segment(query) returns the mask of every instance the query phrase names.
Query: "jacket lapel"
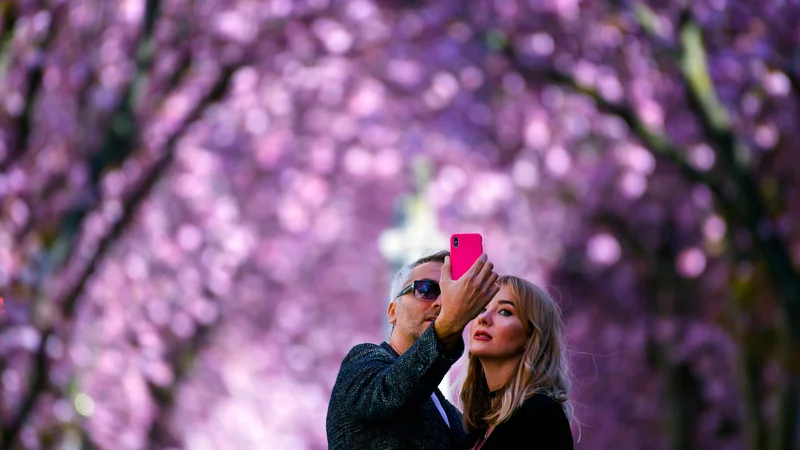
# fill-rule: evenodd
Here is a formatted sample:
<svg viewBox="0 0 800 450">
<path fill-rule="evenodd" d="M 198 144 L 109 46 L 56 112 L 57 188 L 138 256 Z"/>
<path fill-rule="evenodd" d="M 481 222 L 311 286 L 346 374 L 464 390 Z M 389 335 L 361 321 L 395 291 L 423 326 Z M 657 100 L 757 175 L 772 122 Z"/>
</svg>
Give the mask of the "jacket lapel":
<svg viewBox="0 0 800 450">
<path fill-rule="evenodd" d="M 461 422 L 461 418 L 458 412 L 446 399 L 439 389 L 437 387 L 435 393 L 440 402 L 441 403 L 450 424 L 449 431 L 452 438 L 456 441 L 462 440 L 463 436 Z M 442 425 L 447 426 L 444 422 L 442 419 Z"/>
<path fill-rule="evenodd" d="M 451 438 L 454 442 L 458 442 L 464 438 L 461 425 L 461 419 L 454 407 L 449 404 L 438 388 L 434 392 L 447 416 L 450 426 L 445 422 L 438 410 L 432 398 L 428 397 L 423 407 L 432 411 L 438 419 L 438 425 L 447 429 Z M 390 354 L 392 358 L 396 360 L 399 356 L 389 344 L 384 341 L 380 345 L 386 352 Z"/>
</svg>

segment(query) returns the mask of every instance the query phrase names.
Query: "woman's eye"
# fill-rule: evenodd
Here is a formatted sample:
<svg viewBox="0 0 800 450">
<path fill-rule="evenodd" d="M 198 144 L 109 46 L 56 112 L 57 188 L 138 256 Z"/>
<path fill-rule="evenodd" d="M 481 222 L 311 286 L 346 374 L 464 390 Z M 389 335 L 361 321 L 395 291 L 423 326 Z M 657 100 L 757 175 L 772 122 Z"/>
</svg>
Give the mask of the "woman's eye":
<svg viewBox="0 0 800 450">
<path fill-rule="evenodd" d="M 508 317 L 508 316 L 512 316 L 513 314 L 512 312 L 506 309 L 499 310 L 501 314 Z"/>
<path fill-rule="evenodd" d="M 482 308 L 480 312 L 482 313 L 486 311 L 486 310 L 485 306 L 484 308 Z"/>
</svg>

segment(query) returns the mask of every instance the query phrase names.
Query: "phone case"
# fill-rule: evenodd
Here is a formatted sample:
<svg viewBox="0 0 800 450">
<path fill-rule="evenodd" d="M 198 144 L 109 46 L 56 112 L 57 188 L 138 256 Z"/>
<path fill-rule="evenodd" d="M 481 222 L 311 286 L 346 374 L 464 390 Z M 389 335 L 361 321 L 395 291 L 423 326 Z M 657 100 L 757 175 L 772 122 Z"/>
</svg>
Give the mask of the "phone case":
<svg viewBox="0 0 800 450">
<path fill-rule="evenodd" d="M 474 263 L 483 253 L 482 236 L 477 233 L 466 233 L 464 234 L 453 234 L 450 238 L 451 277 L 454 281 L 458 279 L 471 268 Z M 458 238 L 458 247 L 454 244 Z"/>
</svg>

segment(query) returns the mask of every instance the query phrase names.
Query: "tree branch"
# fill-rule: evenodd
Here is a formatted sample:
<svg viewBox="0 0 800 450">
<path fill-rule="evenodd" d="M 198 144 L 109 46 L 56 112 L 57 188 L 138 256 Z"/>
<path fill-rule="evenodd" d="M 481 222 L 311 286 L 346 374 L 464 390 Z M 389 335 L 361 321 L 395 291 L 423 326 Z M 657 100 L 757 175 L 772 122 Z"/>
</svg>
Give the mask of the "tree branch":
<svg viewBox="0 0 800 450">
<path fill-rule="evenodd" d="M 0 6 L 0 14 L 2 17 L 2 35 L 0 35 L 0 82 L 4 82 L 8 66 L 11 56 L 11 46 L 13 42 L 14 30 L 18 16 L 17 6 L 15 2 L 3 2 Z"/>
<path fill-rule="evenodd" d="M 154 36 L 155 24 L 160 8 L 160 0 L 146 0 L 145 15 L 143 22 L 142 36 L 137 50 L 135 74 L 125 96 L 125 102 L 130 104 L 132 109 L 135 109 L 146 91 L 149 80 L 149 72 L 153 64 L 155 55 L 155 40 Z"/>
<path fill-rule="evenodd" d="M 524 76 L 528 83 L 537 78 L 543 76 L 549 81 L 566 86 L 591 98 L 595 103 L 599 110 L 621 118 L 641 141 L 646 146 L 654 153 L 665 158 L 675 164 L 683 176 L 692 182 L 704 185 L 716 193 L 722 194 L 720 184 L 707 174 L 692 167 L 683 155 L 688 152 L 677 147 L 665 136 L 650 129 L 639 116 L 630 105 L 611 102 L 594 89 L 590 87 L 582 85 L 570 75 L 554 68 L 542 70 L 532 68 L 524 64 L 512 45 L 508 44 L 503 47 L 503 53 L 514 69 Z"/>
<path fill-rule="evenodd" d="M 800 352 L 796 343 L 800 340 L 800 286 L 783 242 L 771 229 L 763 234 L 764 225 L 770 223 L 764 213 L 763 201 L 750 174 L 743 163 L 741 144 L 734 138 L 725 110 L 719 102 L 707 69 L 699 28 L 687 20 L 689 15 L 683 15 L 681 25 L 682 49 L 669 51 L 680 58 L 681 72 L 686 83 L 691 105 L 699 116 L 706 135 L 720 154 L 724 166 L 717 180 L 729 179 L 733 173 L 733 182 L 728 181 L 724 188 L 738 190 L 745 195 L 731 195 L 723 190 L 723 183 L 698 173 L 679 156 L 685 152 L 677 150 L 667 139 L 651 133 L 630 107 L 610 103 L 595 91 L 580 85 L 569 75 L 551 69 L 545 72 L 548 79 L 568 86 L 592 98 L 600 109 L 622 118 L 650 150 L 675 162 L 687 180 L 708 186 L 714 194 L 731 229 L 740 224 L 745 226 L 751 234 L 758 248 L 767 261 L 772 277 L 782 294 L 784 307 L 789 324 L 790 342 L 785 361 L 800 361 Z M 781 395 L 781 421 L 778 448 L 787 450 L 795 447 L 791 431 L 796 421 L 799 389 L 797 381 L 788 381 Z M 506 45 L 505 54 L 517 70 L 531 78 L 535 73 L 524 66 L 512 46 Z M 745 372 L 744 387 L 745 394 L 761 379 Z M 757 442 L 763 441 L 763 428 L 757 428 L 753 438 Z M 798 367 L 786 369 L 794 380 Z M 643 24 L 643 28 L 653 34 L 654 29 Z M 730 236 L 730 245 L 737 245 Z M 639 20 L 647 16 L 639 13 Z M 755 417 L 760 417 L 760 411 L 756 411 Z M 797 80 L 792 79 L 795 89 Z M 740 205 L 743 199 L 747 205 Z"/>
<path fill-rule="evenodd" d="M 85 218 L 101 202 L 100 182 L 103 175 L 111 168 L 121 165 L 137 147 L 139 136 L 139 124 L 135 112 L 135 98 L 151 65 L 154 54 L 152 36 L 160 7 L 160 0 L 147 0 L 139 43 L 137 48 L 136 65 L 133 77 L 123 92 L 122 97 L 111 117 L 99 150 L 93 153 L 88 162 L 89 184 L 83 196 L 76 201 L 67 213 L 59 236 L 54 246 L 57 251 L 52 252 L 54 257 L 49 263 L 53 270 L 57 270 L 72 254 L 79 239 L 82 224 Z"/>
<path fill-rule="evenodd" d="M 789 322 L 790 345 L 796 349 L 800 349 L 800 277 L 794 269 L 792 259 L 786 250 L 788 246 L 771 226 L 761 194 L 743 156 L 749 149 L 734 134 L 723 106 L 719 103 L 715 89 L 708 73 L 703 42 L 699 27 L 687 11 L 682 15 L 679 31 L 681 36 L 682 48 L 681 72 L 687 87 L 690 105 L 698 117 L 709 140 L 723 157 L 724 169 L 732 174 L 734 183 L 740 193 L 737 204 L 735 221 L 745 226 L 753 237 L 756 247 L 765 259 L 783 300 L 783 307 Z"/>
<path fill-rule="evenodd" d="M 682 12 L 678 29 L 680 40 L 680 48 L 670 50 L 677 56 L 679 69 L 686 87 L 689 106 L 698 118 L 708 140 L 718 153 L 722 164 L 721 172 L 729 176 L 725 188 L 734 190 L 733 194 L 712 188 L 727 220 L 733 226 L 740 225 L 745 227 L 753 238 L 756 248 L 765 259 L 772 278 L 775 282 L 782 297 L 784 310 L 789 320 L 790 347 L 800 348 L 800 277 L 794 269 L 792 260 L 787 251 L 787 245 L 770 225 L 771 221 L 766 212 L 765 203 L 748 166 L 748 148 L 733 132 L 725 106 L 720 102 L 712 79 L 709 73 L 705 48 L 700 27 L 687 9 Z M 652 27 L 642 26 L 655 39 Z M 798 80 L 790 76 L 793 86 L 797 87 Z M 640 20 L 648 14 L 638 14 Z M 645 10 L 645 6 L 638 6 L 640 11 Z"/>
<path fill-rule="evenodd" d="M 182 382 L 187 378 L 195 363 L 196 358 L 209 343 L 214 332 L 222 321 L 219 314 L 216 319 L 210 323 L 198 326 L 195 332 L 186 344 L 174 350 L 167 358 L 174 375 L 172 383 L 168 386 L 160 386 L 150 381 L 147 382 L 148 391 L 156 404 L 157 408 L 147 432 L 149 445 L 158 448 L 166 448 L 181 445 L 170 430 L 170 418 L 175 405 L 175 394 Z M 206 295 L 212 298 L 218 299 L 211 291 L 205 289 Z"/>
<path fill-rule="evenodd" d="M 187 13 L 180 21 L 177 26 L 177 35 L 173 43 L 174 47 L 179 48 L 183 50 L 173 72 L 166 79 L 164 93 L 159 95 L 159 100 L 155 108 L 148 106 L 146 109 L 151 112 L 158 109 L 168 97 L 168 94 L 183 84 L 191 70 L 193 63 L 190 40 L 195 30 L 193 26 L 194 18 Z M 195 5 L 196 0 L 189 0 L 188 4 L 186 7 L 187 11 L 192 11 Z M 140 100 L 144 96 L 140 94 Z"/>
<path fill-rule="evenodd" d="M 715 192 L 728 222 L 732 227 L 743 226 L 753 238 L 754 247 L 764 259 L 769 273 L 776 286 L 780 296 L 788 333 L 788 344 L 784 358 L 788 379 L 781 391 L 779 424 L 775 448 L 783 450 L 795 449 L 798 436 L 792 432 L 796 425 L 800 400 L 800 382 L 796 381 L 800 366 L 797 362 L 800 358 L 800 277 L 795 269 L 783 238 L 776 232 L 766 211 L 765 203 L 749 167 L 749 148 L 734 135 L 726 109 L 719 100 L 709 72 L 704 44 L 700 27 L 687 9 L 682 12 L 679 25 L 680 47 L 677 51 L 680 72 L 687 89 L 688 103 L 700 121 L 705 135 L 720 156 L 721 171 L 730 177 L 726 187 L 734 193 Z M 742 253 L 733 239 L 729 237 L 729 244 L 737 254 Z M 797 80 L 790 77 L 793 87 L 800 97 Z M 755 443 L 763 439 L 762 430 L 753 437 Z"/>
<path fill-rule="evenodd" d="M 105 121 L 96 116 L 91 116 L 89 108 L 91 101 L 92 86 L 98 82 L 99 76 L 98 71 L 99 59 L 97 46 L 92 44 L 101 38 L 103 26 L 109 26 L 112 19 L 110 20 L 109 4 L 104 2 L 100 7 L 97 20 L 93 22 L 91 28 L 86 30 L 79 36 L 82 47 L 93 49 L 84 56 L 87 62 L 87 70 L 76 92 L 77 117 L 79 118 L 75 145 L 79 148 L 92 148 L 96 146 L 90 140 L 91 134 L 88 128 L 83 124 L 88 123 L 94 125 L 103 124 Z"/>
<path fill-rule="evenodd" d="M 800 110 L 800 74 L 794 74 L 791 70 L 785 70 L 785 74 L 789 80 L 797 103 L 796 107 Z"/>
<path fill-rule="evenodd" d="M 643 292 L 646 308 L 645 323 L 650 322 L 652 317 L 670 319 L 681 314 L 686 314 L 685 306 L 693 304 L 697 297 L 696 288 L 691 287 L 675 270 L 676 249 L 670 235 L 674 229 L 674 225 L 669 223 L 660 224 L 660 232 L 664 235 L 655 253 L 645 248 L 639 236 L 623 218 L 614 213 L 601 211 L 595 214 L 591 221 L 607 228 L 619 238 L 624 248 L 632 254 L 634 260 L 640 260 L 650 268 L 650 273 L 643 277 L 639 285 Z M 698 380 L 686 362 L 675 362 L 669 357 L 671 348 L 676 342 L 664 342 L 656 337 L 652 331 L 655 324 L 650 323 L 648 337 L 654 360 L 654 364 L 661 372 L 666 382 L 667 393 L 665 397 L 668 407 L 667 412 L 670 443 L 669 448 L 678 449 L 692 449 L 692 429 L 697 410 L 702 401 L 698 386 Z"/>
<path fill-rule="evenodd" d="M 142 115 L 142 111 L 137 110 L 134 106 L 144 83 L 138 80 L 146 76 L 152 65 L 155 54 L 153 50 L 153 35 L 160 4 L 159 0 L 148 0 L 140 34 L 135 70 L 130 82 L 123 91 L 122 99 L 112 113 L 108 128 L 97 152 L 91 152 L 90 165 L 91 180 L 87 195 L 68 212 L 66 224 L 80 224 L 85 216 L 99 202 L 99 179 L 111 167 L 120 165 L 133 152 L 137 145 L 138 130 L 136 114 Z M 88 121 L 95 121 L 85 112 L 91 85 L 96 79 L 95 73 L 88 74 L 78 90 L 78 116 Z M 68 259 L 72 253 L 73 246 L 68 243 L 77 241 L 77 226 L 66 227 L 67 233 L 61 233 L 64 238 L 59 246 L 62 250 L 60 260 Z M 169 93 L 184 79 L 191 63 L 191 55 L 188 51 L 181 60 L 177 72 L 173 76 L 175 83 L 168 84 L 168 89 L 162 98 L 167 98 Z M 41 194 L 47 199 L 63 181 L 65 176 L 60 175 L 47 182 Z M 32 218 L 17 234 L 16 239 L 21 241 L 37 225 Z M 84 139 L 79 139 L 78 145 L 85 145 Z"/>
<path fill-rule="evenodd" d="M 729 117 L 725 106 L 721 104 L 709 72 L 707 58 L 700 27 L 691 17 L 689 11 L 684 11 L 681 16 L 679 27 L 680 45 L 678 63 L 681 75 L 686 86 L 689 104 L 698 117 L 709 140 L 719 153 L 722 161 L 726 165 L 725 170 L 734 170 L 738 175 L 746 171 L 747 165 L 745 153 L 747 149 L 737 140 L 732 131 Z"/>
<path fill-rule="evenodd" d="M 100 259 L 122 233 L 136 213 L 141 205 L 170 166 L 173 160 L 175 147 L 178 141 L 193 123 L 197 121 L 205 110 L 220 100 L 227 90 L 236 66 L 224 68 L 217 81 L 209 91 L 197 104 L 182 123 L 170 136 L 165 142 L 163 155 L 153 166 L 133 192 L 126 203 L 121 217 L 114 225 L 108 234 L 102 238 L 98 247 L 84 270 L 77 283 L 65 298 L 64 307 L 65 315 L 70 318 L 75 306 L 76 302 Z"/>
<path fill-rule="evenodd" d="M 30 386 L 27 393 L 24 397 L 19 409 L 15 416 L 13 416 L 8 425 L 3 427 L 2 433 L 0 436 L 0 448 L 7 449 L 13 448 L 21 430 L 32 410 L 40 394 L 44 392 L 47 388 L 47 382 L 49 375 L 50 365 L 46 349 L 46 344 L 53 332 L 52 328 L 42 334 L 39 346 L 36 352 Z"/>
<path fill-rule="evenodd" d="M 144 201 L 170 166 L 174 156 L 174 151 L 178 141 L 193 123 L 197 121 L 205 110 L 222 99 L 228 88 L 237 66 L 231 66 L 223 69 L 217 81 L 204 97 L 200 100 L 182 123 L 165 142 L 163 155 L 153 166 L 126 201 L 122 215 L 102 239 L 80 275 L 77 282 L 57 304 L 62 305 L 62 319 L 64 323 L 70 323 L 87 282 L 95 271 L 102 258 L 132 221 Z M 49 374 L 49 363 L 46 352 L 46 343 L 48 338 L 55 333 L 55 326 L 51 325 L 42 335 L 42 339 L 36 353 L 36 360 L 32 383 L 23 399 L 22 405 L 18 412 L 3 430 L 0 448 L 10 448 L 16 441 L 20 431 L 40 395 L 46 391 Z"/>
<path fill-rule="evenodd" d="M 66 3 L 62 3 L 51 13 L 51 21 L 44 36 L 39 42 L 35 59 L 27 69 L 26 77 L 27 83 L 23 100 L 23 109 L 13 122 L 12 128 L 16 134 L 12 137 L 9 147 L 9 152 L 0 163 L 0 172 L 5 172 L 9 166 L 18 160 L 25 152 L 29 143 L 35 104 L 42 85 L 47 52 L 55 38 L 60 21 L 66 7 Z M 6 51 L 10 51 L 10 44 L 11 39 L 10 34 L 6 43 L 9 47 Z"/>
</svg>

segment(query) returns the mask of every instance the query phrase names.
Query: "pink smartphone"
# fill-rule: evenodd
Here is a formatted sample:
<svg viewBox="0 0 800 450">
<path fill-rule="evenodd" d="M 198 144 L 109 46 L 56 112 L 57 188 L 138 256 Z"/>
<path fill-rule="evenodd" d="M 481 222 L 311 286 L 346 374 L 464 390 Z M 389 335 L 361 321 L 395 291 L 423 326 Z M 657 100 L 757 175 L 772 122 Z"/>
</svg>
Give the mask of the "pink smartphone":
<svg viewBox="0 0 800 450">
<path fill-rule="evenodd" d="M 453 280 L 457 280 L 470 269 L 476 260 L 483 254 L 482 237 L 479 233 L 465 233 L 463 234 L 453 234 L 450 239 L 451 276 Z"/>
</svg>

